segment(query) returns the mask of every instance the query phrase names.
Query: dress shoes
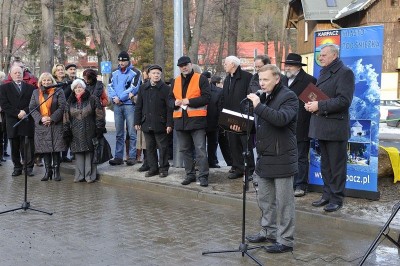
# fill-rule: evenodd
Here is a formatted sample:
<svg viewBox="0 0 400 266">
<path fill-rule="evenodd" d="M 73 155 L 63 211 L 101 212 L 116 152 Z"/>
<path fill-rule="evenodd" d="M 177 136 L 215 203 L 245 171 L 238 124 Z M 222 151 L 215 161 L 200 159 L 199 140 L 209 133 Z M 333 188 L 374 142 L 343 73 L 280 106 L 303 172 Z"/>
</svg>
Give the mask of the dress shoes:
<svg viewBox="0 0 400 266">
<path fill-rule="evenodd" d="M 251 243 L 258 243 L 267 242 L 274 243 L 277 241 L 274 239 L 268 238 L 264 236 L 259 233 L 256 233 L 258 234 L 246 236 L 246 240 Z"/>
<path fill-rule="evenodd" d="M 126 163 L 128 166 L 132 166 L 136 164 L 137 163 L 136 159 L 128 159 L 127 158 Z"/>
<path fill-rule="evenodd" d="M 329 212 L 334 212 L 338 210 L 342 207 L 342 204 L 328 203 L 330 204 L 328 204 L 324 207 L 324 211 Z"/>
<path fill-rule="evenodd" d="M 64 157 L 62 157 L 62 162 L 70 163 L 73 161 L 71 159 L 66 156 Z"/>
<path fill-rule="evenodd" d="M 213 164 L 215 165 L 210 165 L 209 168 L 220 168 L 222 167 L 217 164 Z"/>
<path fill-rule="evenodd" d="M 120 158 L 114 158 L 110 160 L 109 159 L 109 164 L 112 165 L 119 165 L 123 164 L 123 160 Z"/>
<path fill-rule="evenodd" d="M 273 244 L 273 245 L 265 247 L 266 251 L 266 252 L 271 253 L 280 253 L 291 252 L 293 251 L 293 247 L 288 246 L 281 244 L 277 242 Z"/>
<path fill-rule="evenodd" d="M 148 171 L 145 175 L 145 177 L 151 177 L 159 174 L 159 171 L 157 170 L 150 170 L 152 171 Z"/>
<path fill-rule="evenodd" d="M 204 177 L 201 177 L 199 178 L 200 186 L 205 187 L 209 186 L 208 185 L 208 179 Z"/>
<path fill-rule="evenodd" d="M 235 167 L 232 166 L 229 171 L 229 173 L 234 173 L 235 171 Z"/>
<path fill-rule="evenodd" d="M 160 178 L 164 178 L 168 176 L 168 172 L 160 172 L 159 175 Z"/>
<path fill-rule="evenodd" d="M 150 167 L 144 164 L 142 166 L 138 168 L 138 171 L 141 172 L 145 172 L 150 170 Z"/>
<path fill-rule="evenodd" d="M 27 175 L 31 177 L 34 176 L 33 169 L 27 169 Z"/>
<path fill-rule="evenodd" d="M 295 197 L 301 197 L 305 196 L 306 192 L 305 194 L 305 190 L 301 189 L 297 188 L 299 189 L 295 189 L 294 194 Z"/>
<path fill-rule="evenodd" d="M 229 180 L 230 179 L 233 179 L 242 178 L 244 174 L 243 173 L 236 170 L 237 171 L 235 171 L 232 173 L 228 175 Z"/>
<path fill-rule="evenodd" d="M 12 176 L 18 176 L 22 174 L 22 170 L 17 170 L 19 169 L 15 170 L 12 172 Z"/>
<path fill-rule="evenodd" d="M 183 185 L 189 185 L 191 183 L 196 181 L 196 178 L 194 177 L 187 177 L 180 183 Z"/>
<path fill-rule="evenodd" d="M 312 206 L 317 207 L 321 207 L 327 205 L 329 202 L 330 201 L 322 198 L 320 200 L 312 202 Z"/>
<path fill-rule="evenodd" d="M 9 157 L 10 155 L 6 152 L 4 152 L 3 155 L 5 157 Z"/>
</svg>

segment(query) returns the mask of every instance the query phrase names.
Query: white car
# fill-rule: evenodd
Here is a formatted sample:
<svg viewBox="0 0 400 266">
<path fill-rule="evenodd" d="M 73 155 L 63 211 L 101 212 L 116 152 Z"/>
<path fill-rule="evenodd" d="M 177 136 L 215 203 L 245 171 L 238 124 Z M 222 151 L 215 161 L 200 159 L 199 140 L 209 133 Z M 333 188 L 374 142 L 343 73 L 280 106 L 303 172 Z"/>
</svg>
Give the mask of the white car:
<svg viewBox="0 0 400 266">
<path fill-rule="evenodd" d="M 394 100 L 380 100 L 380 121 L 385 121 L 387 118 L 389 108 L 390 109 L 395 109 L 399 108 L 400 110 L 400 100 L 398 99 Z"/>
</svg>

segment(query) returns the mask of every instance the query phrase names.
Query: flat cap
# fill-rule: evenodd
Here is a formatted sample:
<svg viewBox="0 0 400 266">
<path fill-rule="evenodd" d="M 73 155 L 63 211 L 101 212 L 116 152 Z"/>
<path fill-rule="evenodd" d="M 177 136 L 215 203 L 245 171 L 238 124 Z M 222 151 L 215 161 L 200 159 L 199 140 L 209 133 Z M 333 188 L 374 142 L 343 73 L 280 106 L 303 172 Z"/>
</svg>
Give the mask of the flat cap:
<svg viewBox="0 0 400 266">
<path fill-rule="evenodd" d="M 162 72 L 162 67 L 160 65 L 154 64 L 152 66 L 151 64 L 148 68 L 148 72 L 149 72 L 154 69 L 157 69 Z"/>
</svg>

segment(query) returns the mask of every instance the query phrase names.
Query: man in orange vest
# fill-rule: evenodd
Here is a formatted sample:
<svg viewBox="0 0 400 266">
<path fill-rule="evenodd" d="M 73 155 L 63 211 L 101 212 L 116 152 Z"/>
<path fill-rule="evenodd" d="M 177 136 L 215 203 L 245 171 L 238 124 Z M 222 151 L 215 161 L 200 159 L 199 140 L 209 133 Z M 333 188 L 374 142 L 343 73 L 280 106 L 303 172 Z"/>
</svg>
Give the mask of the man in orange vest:
<svg viewBox="0 0 400 266">
<path fill-rule="evenodd" d="M 172 90 L 170 96 L 170 106 L 174 108 L 173 114 L 174 122 L 174 128 L 176 131 L 178 143 L 179 151 L 182 155 L 186 174 L 186 177 L 181 184 L 186 185 L 196 181 L 196 174 L 193 156 L 193 145 L 195 151 L 196 161 L 199 171 L 198 179 L 200 183 L 200 186 L 207 187 L 208 185 L 209 166 L 206 151 L 206 146 L 207 106 L 210 100 L 210 89 L 208 80 L 206 77 L 194 72 L 190 57 L 182 56 L 178 61 L 177 65 L 180 69 L 181 75 L 175 78 L 171 85 Z"/>
</svg>

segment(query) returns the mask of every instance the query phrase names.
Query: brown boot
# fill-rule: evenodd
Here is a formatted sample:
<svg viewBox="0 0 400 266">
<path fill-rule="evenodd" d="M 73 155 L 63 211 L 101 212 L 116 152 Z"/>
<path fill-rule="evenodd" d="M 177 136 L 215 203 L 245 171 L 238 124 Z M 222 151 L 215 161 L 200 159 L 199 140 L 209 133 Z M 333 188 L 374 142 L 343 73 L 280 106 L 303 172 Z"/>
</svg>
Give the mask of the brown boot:
<svg viewBox="0 0 400 266">
<path fill-rule="evenodd" d="M 142 162 L 141 157 L 142 153 L 142 149 L 137 149 L 136 152 L 137 153 L 136 156 L 136 160 L 139 164 L 140 163 Z"/>
</svg>

